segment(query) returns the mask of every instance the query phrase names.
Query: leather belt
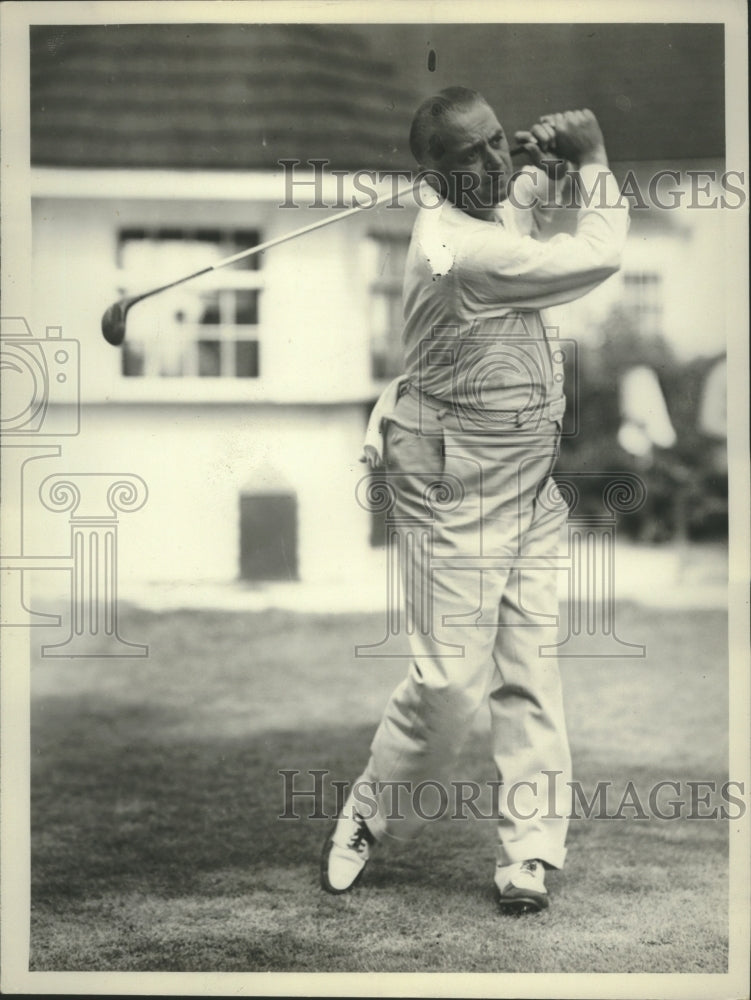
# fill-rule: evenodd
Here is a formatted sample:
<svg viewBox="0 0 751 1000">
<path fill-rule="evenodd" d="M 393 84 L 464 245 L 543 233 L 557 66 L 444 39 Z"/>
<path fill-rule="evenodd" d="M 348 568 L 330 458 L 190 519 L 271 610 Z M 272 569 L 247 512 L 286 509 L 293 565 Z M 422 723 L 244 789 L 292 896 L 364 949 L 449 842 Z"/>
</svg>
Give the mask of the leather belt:
<svg viewBox="0 0 751 1000">
<path fill-rule="evenodd" d="M 448 412 L 469 423 L 473 420 L 479 425 L 488 420 L 497 420 L 519 426 L 523 426 L 536 416 L 544 416 L 551 421 L 562 420 L 566 405 L 565 395 L 556 396 L 553 400 L 545 401 L 519 409 L 500 410 L 492 409 L 482 409 L 442 400 L 420 390 L 413 383 L 406 381 L 399 388 L 399 395 L 408 394 L 434 411 L 440 416 Z"/>
</svg>

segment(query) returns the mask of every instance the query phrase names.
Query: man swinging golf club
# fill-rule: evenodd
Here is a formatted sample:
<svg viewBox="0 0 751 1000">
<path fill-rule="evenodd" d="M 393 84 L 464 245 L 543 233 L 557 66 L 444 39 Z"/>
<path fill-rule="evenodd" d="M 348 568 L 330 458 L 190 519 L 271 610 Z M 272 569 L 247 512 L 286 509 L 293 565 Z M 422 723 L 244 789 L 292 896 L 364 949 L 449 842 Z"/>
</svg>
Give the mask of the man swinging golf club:
<svg viewBox="0 0 751 1000">
<path fill-rule="evenodd" d="M 558 451 L 565 401 L 540 309 L 583 296 L 617 270 L 628 227 L 628 214 L 608 165 L 602 133 L 591 110 L 547 115 L 516 137 L 535 165 L 513 179 L 508 141 L 492 109 L 479 93 L 453 86 L 424 102 L 416 113 L 409 138 L 413 156 L 439 189 L 435 207 L 422 207 L 417 217 L 403 278 L 405 375 L 390 386 L 373 411 L 380 444 L 370 450 L 374 466 L 382 457 L 385 477 L 396 498 L 393 518 L 398 535 L 412 655 L 407 676 L 392 694 L 372 742 L 368 761 L 323 847 L 321 885 L 331 893 L 344 893 L 358 881 L 376 843 L 415 838 L 429 817 L 414 789 L 428 787 L 449 789 L 461 749 L 479 707 L 489 699 L 493 757 L 505 798 L 500 798 L 495 883 L 503 912 L 535 912 L 549 906 L 544 872 L 565 864 L 570 762 L 557 662 L 539 650 L 554 643 L 549 627 L 559 614 L 554 557 L 567 510 L 550 477 Z M 522 206 L 546 198 L 570 162 L 585 193 L 574 235 L 560 233 L 545 242 L 536 236 L 542 210 Z M 426 572 L 420 538 L 430 537 L 430 569 Z"/>
</svg>

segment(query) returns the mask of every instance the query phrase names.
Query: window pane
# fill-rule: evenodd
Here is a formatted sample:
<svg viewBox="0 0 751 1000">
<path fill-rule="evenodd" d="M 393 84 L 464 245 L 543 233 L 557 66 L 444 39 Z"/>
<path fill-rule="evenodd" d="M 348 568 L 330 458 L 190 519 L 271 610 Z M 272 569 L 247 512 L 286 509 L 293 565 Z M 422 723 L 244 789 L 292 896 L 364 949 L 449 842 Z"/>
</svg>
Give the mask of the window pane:
<svg viewBox="0 0 751 1000">
<path fill-rule="evenodd" d="M 371 376 L 376 379 L 393 378 L 403 371 L 402 347 L 401 343 L 402 317 L 401 295 L 394 292 L 373 291 L 371 298 Z"/>
<path fill-rule="evenodd" d="M 390 378 L 403 372 L 403 363 L 401 342 L 403 322 L 402 309 L 402 288 L 406 256 L 409 244 L 409 235 L 397 233 L 374 233 L 367 240 L 363 259 L 368 272 L 370 287 L 369 316 L 371 335 L 371 376 L 376 379 Z"/>
<path fill-rule="evenodd" d="M 400 281 L 403 277 L 405 260 L 405 253 L 406 247 L 403 243 L 392 242 L 384 248 L 383 276 L 387 276 L 396 281 Z"/>
<path fill-rule="evenodd" d="M 663 302 L 662 287 L 662 279 L 658 272 L 627 272 L 624 276 L 624 303 L 643 334 L 653 335 L 659 333 L 662 319 Z"/>
<path fill-rule="evenodd" d="M 121 356 L 122 372 L 123 376 L 143 376 L 144 372 L 145 353 L 143 344 L 126 339 L 123 344 L 123 348 Z"/>
<path fill-rule="evenodd" d="M 371 356 L 371 376 L 375 379 L 383 379 L 387 378 L 389 374 L 388 359 L 382 352 L 374 351 Z"/>
<path fill-rule="evenodd" d="M 402 298 L 400 292 L 396 291 L 391 293 L 387 299 L 387 304 L 389 316 L 389 324 L 388 329 L 391 350 L 396 350 L 398 356 L 401 352 L 401 330 L 403 323 L 403 313 Z"/>
<path fill-rule="evenodd" d="M 160 228 L 154 232 L 154 238 L 159 241 L 182 241 L 186 235 L 185 231 L 178 228 Z"/>
<path fill-rule="evenodd" d="M 255 325 L 259 323 L 258 314 L 259 293 L 255 290 L 235 290 L 235 322 L 239 325 Z"/>
<path fill-rule="evenodd" d="M 206 242 L 216 244 L 218 245 L 222 243 L 222 234 L 220 229 L 199 229 L 195 235 L 195 239 L 201 242 Z"/>
<path fill-rule="evenodd" d="M 208 293 L 202 293 L 200 297 L 202 309 L 198 321 L 200 324 L 213 325 L 220 323 L 220 301 L 218 292 L 212 292 Z"/>
<path fill-rule="evenodd" d="M 148 377 L 257 377 L 259 373 L 259 346 L 257 341 L 235 341 L 242 327 L 259 326 L 260 293 L 258 289 L 233 288 L 225 279 L 212 284 L 204 283 L 203 288 L 183 288 L 168 292 L 153 303 L 147 303 L 133 316 L 128 344 L 124 347 L 121 364 L 122 375 Z M 122 283 L 121 296 L 140 290 L 149 279 L 156 284 L 174 279 L 175 274 L 196 271 L 262 242 L 260 230 L 163 225 L 151 227 L 128 227 L 118 233 L 117 257 Z M 237 263 L 238 268 L 253 270 L 260 268 L 260 257 L 252 257 Z"/>
<path fill-rule="evenodd" d="M 244 340 L 235 342 L 235 374 L 239 377 L 258 377 L 260 373 L 259 362 L 259 342 L 255 340 Z"/>
<path fill-rule="evenodd" d="M 255 230 L 238 230 L 233 232 L 232 237 L 232 245 L 229 249 L 227 256 L 255 246 L 262 242 L 259 231 Z M 261 268 L 262 254 L 254 254 L 237 262 L 234 266 L 240 269 L 251 270 L 257 270 Z"/>
<path fill-rule="evenodd" d="M 219 341 L 213 340 L 198 340 L 198 376 L 217 377 L 221 374 L 221 345 Z"/>
</svg>

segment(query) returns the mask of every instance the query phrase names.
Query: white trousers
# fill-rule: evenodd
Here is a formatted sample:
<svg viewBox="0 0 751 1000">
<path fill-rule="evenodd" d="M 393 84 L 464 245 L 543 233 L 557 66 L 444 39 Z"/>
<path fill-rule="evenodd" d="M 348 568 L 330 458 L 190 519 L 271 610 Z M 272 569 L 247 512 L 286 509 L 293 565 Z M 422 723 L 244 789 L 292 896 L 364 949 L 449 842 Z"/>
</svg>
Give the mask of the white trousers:
<svg viewBox="0 0 751 1000">
<path fill-rule="evenodd" d="M 489 699 L 493 757 L 497 771 L 497 863 L 504 864 L 536 857 L 555 869 L 564 865 L 571 763 L 564 720 L 559 672 L 555 658 L 538 654 L 541 646 L 555 643 L 558 609 L 555 558 L 567 511 L 550 478 L 560 439 L 560 423 L 542 409 L 520 426 L 513 414 L 464 415 L 431 406 L 413 389 L 400 397 L 385 430 L 385 477 L 397 496 L 390 523 L 400 554 L 406 631 L 410 632 L 411 662 L 406 678 L 392 694 L 372 742 L 370 760 L 358 781 L 372 785 L 378 807 L 367 823 L 376 837 L 412 838 L 423 828 L 430 811 L 416 806 L 412 791 L 424 782 L 455 790 L 457 759 L 478 709 Z"/>
</svg>

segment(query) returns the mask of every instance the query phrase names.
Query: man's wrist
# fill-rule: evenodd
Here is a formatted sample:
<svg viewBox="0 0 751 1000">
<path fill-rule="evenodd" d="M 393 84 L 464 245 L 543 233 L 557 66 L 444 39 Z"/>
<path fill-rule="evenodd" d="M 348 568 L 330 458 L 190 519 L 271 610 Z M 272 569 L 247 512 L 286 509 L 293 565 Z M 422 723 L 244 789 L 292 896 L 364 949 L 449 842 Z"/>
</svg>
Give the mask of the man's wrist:
<svg viewBox="0 0 751 1000">
<path fill-rule="evenodd" d="M 604 147 L 601 146 L 587 152 L 581 154 L 577 164 L 579 168 L 589 165 L 595 165 L 607 168 L 609 167 L 607 155 Z"/>
<path fill-rule="evenodd" d="M 563 159 L 557 158 L 555 159 L 543 159 L 540 163 L 540 167 L 551 181 L 555 181 L 562 180 L 565 176 L 569 168 L 569 162 Z"/>
</svg>

